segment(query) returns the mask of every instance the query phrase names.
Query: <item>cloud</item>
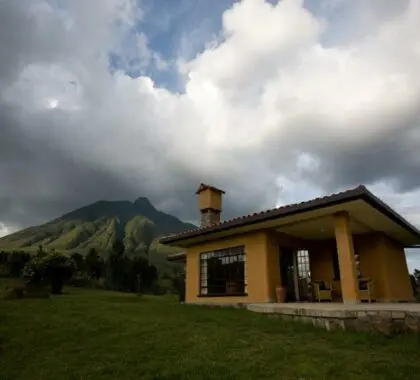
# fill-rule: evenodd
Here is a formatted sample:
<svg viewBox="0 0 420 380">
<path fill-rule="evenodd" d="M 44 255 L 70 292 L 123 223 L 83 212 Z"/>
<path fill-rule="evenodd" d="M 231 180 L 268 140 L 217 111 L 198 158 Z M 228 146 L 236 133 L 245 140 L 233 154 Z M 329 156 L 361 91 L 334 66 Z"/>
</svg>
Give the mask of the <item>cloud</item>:
<svg viewBox="0 0 420 380">
<path fill-rule="evenodd" d="M 149 69 L 153 68 L 159 71 L 163 71 L 168 70 L 170 63 L 165 60 L 161 55 L 150 48 L 147 36 L 141 32 L 133 32 L 126 37 L 124 42 L 118 49 L 113 52 L 114 64 L 119 70 L 123 70 L 131 76 L 135 76 L 144 75 Z"/>
<path fill-rule="evenodd" d="M 8 227 L 3 223 L 0 223 L 0 237 L 6 236 L 7 235 L 13 232 L 14 232 L 15 229 Z"/>
<path fill-rule="evenodd" d="M 178 93 L 159 86 L 147 74 L 151 67 L 166 70 L 166 54 L 154 51 L 147 36 L 141 29 L 145 16 L 138 3 L 130 0 L 107 0 L 101 3 L 78 0 L 55 2 L 43 0 L 13 2 L 0 0 L 0 42 L 2 59 L 0 63 L 0 108 L 2 136 L 0 145 L 0 206 L 2 226 L 25 226 L 42 221 L 98 199 L 122 199 L 146 195 L 159 207 L 189 221 L 196 219 L 197 212 L 193 192 L 200 181 L 210 182 L 226 190 L 225 217 L 301 200 L 362 183 L 374 189 L 407 217 L 420 226 L 420 208 L 416 205 L 420 186 L 420 160 L 417 149 L 420 144 L 420 52 L 417 42 L 420 37 L 420 0 L 401 2 L 399 7 L 392 7 L 390 1 L 338 2 L 335 7 L 319 7 L 314 10 L 299 0 L 284 0 L 278 3 L 259 0 L 243 0 L 221 14 L 222 30 L 208 36 L 208 42 L 199 54 L 172 57 L 170 62 L 178 62 L 184 90 Z M 187 51 L 189 34 L 185 33 L 182 44 Z M 342 14 L 340 23 L 333 17 Z M 121 65 L 112 65 L 112 57 Z"/>
</svg>

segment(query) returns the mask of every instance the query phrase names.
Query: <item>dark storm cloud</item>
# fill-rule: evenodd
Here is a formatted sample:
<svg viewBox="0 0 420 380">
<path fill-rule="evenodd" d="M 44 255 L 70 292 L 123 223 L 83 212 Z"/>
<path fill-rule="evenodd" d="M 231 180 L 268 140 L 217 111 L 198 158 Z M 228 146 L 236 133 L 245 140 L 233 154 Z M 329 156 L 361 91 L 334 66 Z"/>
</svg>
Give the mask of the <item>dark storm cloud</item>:
<svg viewBox="0 0 420 380">
<path fill-rule="evenodd" d="M 0 6 L 0 160 L 0 220 L 10 225 L 22 227 L 46 221 L 63 213 L 100 199 L 124 199 L 133 200 L 139 196 L 148 196 L 155 204 L 163 203 L 167 210 L 187 219 L 195 219 L 197 214 L 194 192 L 198 178 L 193 178 L 175 167 L 170 176 L 179 175 L 172 179 L 165 173 L 160 174 L 153 170 L 153 162 L 148 164 L 157 177 L 162 176 L 162 180 L 151 186 L 149 175 L 129 168 L 112 167 L 113 158 L 96 151 L 93 158 L 88 156 L 95 148 L 95 142 L 103 139 L 106 133 L 97 128 L 92 135 L 87 134 L 90 141 L 81 148 L 87 136 L 79 133 L 79 129 L 86 131 L 107 110 L 98 108 L 107 101 L 103 96 L 107 78 L 101 77 L 94 78 L 100 71 L 90 57 L 95 50 L 106 48 L 103 44 L 105 32 L 100 30 L 107 24 L 105 20 L 108 14 L 101 15 L 95 7 L 79 1 L 70 2 L 79 30 L 67 31 L 48 3 L 25 1 L 1 1 Z M 79 74 L 79 80 L 85 91 L 85 101 L 90 103 L 93 112 L 81 112 L 82 119 L 76 118 L 69 112 L 63 111 L 61 115 L 35 112 L 29 118 L 22 116 L 28 112 L 25 103 L 26 99 L 18 98 L 23 104 L 11 104 L 6 92 L 28 65 L 33 64 L 60 64 Z M 59 129 L 65 125 L 74 135 L 61 138 Z M 122 158 L 126 153 L 123 145 L 116 148 Z M 83 29 L 89 29 L 85 39 L 82 35 Z M 139 157 L 140 169 L 146 160 Z M 49 84 L 42 81 L 37 84 L 42 87 Z M 35 91 L 30 102 L 38 97 Z M 74 87 L 81 84 L 71 80 Z M 115 123 L 121 122 L 116 115 Z M 89 21 L 89 13 L 93 16 Z"/>
<path fill-rule="evenodd" d="M 26 112 L 25 104 L 17 105 L 10 104 L 6 95 L 7 86 L 12 84 L 27 65 L 36 62 L 55 62 L 61 58 L 68 48 L 75 45 L 71 39 L 66 36 L 63 25 L 53 13 L 47 3 L 24 1 L 1 1 L 0 2 L 0 180 L 0 220 L 10 225 L 22 227 L 46 221 L 80 206 L 102 199 L 133 199 L 140 194 L 116 174 L 85 160 L 80 156 L 73 156 L 54 144 L 45 131 L 60 127 L 49 118 L 33 114 L 32 125 L 25 125 L 29 119 L 21 117 Z M 37 17 L 32 13 L 36 10 L 30 6 L 39 6 L 43 17 Z M 44 128 L 38 134 L 32 130 L 42 123 Z"/>
<path fill-rule="evenodd" d="M 0 106 L 0 123 L 1 127 L 0 150 L 0 210 L 1 220 L 6 221 L 12 225 L 25 226 L 47 221 L 73 209 L 101 199 L 133 199 L 139 195 L 135 189 L 113 173 L 108 172 L 85 162 L 80 158 L 70 157 L 55 147 L 50 145 L 49 141 L 41 138 L 33 138 L 22 130 L 16 108 Z"/>
<path fill-rule="evenodd" d="M 108 54 L 134 23 L 129 19 L 127 23 L 116 22 L 116 9 L 125 1 L 109 0 L 102 2 L 75 0 L 48 2 L 41 0 L 0 1 L 0 223 L 22 227 L 48 220 L 73 209 L 101 199 L 133 199 L 146 195 L 156 207 L 186 220 L 198 220 L 198 206 L 194 192 L 201 181 L 226 189 L 223 219 L 274 206 L 280 193 L 275 181 L 279 176 L 289 180 L 288 198 L 296 201 L 294 191 L 311 183 L 324 192 L 360 183 L 370 184 L 385 179 L 394 179 L 402 190 L 419 188 L 418 133 L 418 102 L 395 118 L 402 124 L 386 123 L 387 116 L 357 120 L 358 133 L 369 131 L 371 137 L 355 140 L 323 128 L 327 123 L 334 132 L 334 94 L 322 94 L 328 120 L 319 120 L 309 95 L 310 107 L 300 100 L 306 95 L 323 89 L 316 84 L 310 87 L 319 72 L 327 77 L 330 70 L 323 71 L 324 60 L 320 59 L 319 66 L 305 63 L 314 73 L 313 77 L 298 76 L 287 65 L 280 67 L 292 80 L 291 89 L 298 88 L 299 93 L 287 103 L 277 91 L 282 88 L 281 80 L 268 97 L 274 106 L 267 106 L 250 88 L 260 88 L 265 76 L 237 78 L 243 70 L 234 70 L 226 75 L 243 90 L 230 84 L 216 89 L 223 96 L 212 98 L 212 85 L 217 86 L 217 75 L 226 76 L 211 69 L 216 65 L 222 72 L 226 65 L 205 62 L 196 69 L 204 79 L 190 79 L 187 97 L 155 86 L 149 78 L 131 78 L 120 73 L 109 74 Z M 299 171 L 296 152 L 309 152 L 318 162 L 318 168 Z M 242 143 L 237 136 L 254 115 L 261 115 L 250 130 L 255 141 Z M 262 72 L 257 51 L 239 50 L 241 65 L 256 59 L 255 68 Z M 241 95 L 257 96 L 244 104 L 234 102 L 236 96 L 229 96 L 236 91 Z M 263 58 L 270 67 L 277 67 L 280 59 L 267 53 Z M 137 46 L 130 46 L 130 57 L 138 55 Z M 380 131 L 384 124 L 397 126 L 387 132 Z M 296 121 L 308 109 L 315 111 L 307 117 Z M 346 78 L 338 75 L 331 80 L 341 80 L 347 86 Z M 232 44 L 220 50 L 237 51 Z M 59 4 L 61 9 L 52 8 L 48 3 Z M 126 46 L 119 46 L 118 53 L 123 54 Z M 259 103 L 266 114 L 258 114 Z M 225 94 L 228 101 L 218 104 Z M 350 71 L 356 80 L 359 73 Z M 268 82 L 277 83 L 274 76 Z M 267 127 L 264 118 L 272 123 Z"/>
<path fill-rule="evenodd" d="M 74 46 L 74 42 L 66 36 L 66 31 L 59 19 L 52 13 L 52 9 L 45 2 L 35 2 L 28 0 L 20 0 L 16 1 L 0 0 L 0 89 L 14 81 L 28 63 L 39 62 L 53 62 Z M 40 17 L 35 15 L 36 10 L 43 15 Z"/>
<path fill-rule="evenodd" d="M 391 123 L 385 119 L 376 121 L 383 124 L 384 129 L 371 137 L 367 136 L 356 144 L 351 142 L 352 131 L 349 130 L 349 142 L 343 141 L 326 149 L 324 141 L 320 146 L 317 142 L 308 145 L 308 151 L 312 151 L 315 156 L 319 158 L 319 167 L 315 170 L 306 172 L 306 176 L 318 184 L 322 184 L 326 190 L 333 191 L 340 187 L 348 187 L 360 184 L 371 184 L 385 180 L 392 184 L 396 192 L 401 193 L 412 191 L 420 188 L 420 157 L 417 149 L 420 139 L 420 99 L 403 118 L 393 117 Z M 366 126 L 367 131 L 370 126 Z"/>
</svg>

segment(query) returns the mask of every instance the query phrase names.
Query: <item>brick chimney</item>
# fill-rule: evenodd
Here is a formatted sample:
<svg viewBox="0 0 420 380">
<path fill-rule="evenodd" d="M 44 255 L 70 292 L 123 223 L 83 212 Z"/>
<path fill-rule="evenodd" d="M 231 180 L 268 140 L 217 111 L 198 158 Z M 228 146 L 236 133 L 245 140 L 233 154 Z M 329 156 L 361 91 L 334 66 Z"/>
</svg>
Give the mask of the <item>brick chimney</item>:
<svg viewBox="0 0 420 380">
<path fill-rule="evenodd" d="M 222 209 L 222 196 L 225 192 L 212 186 L 201 183 L 196 193 L 198 195 L 200 214 L 201 212 L 201 228 L 207 227 L 211 225 L 220 223 L 220 216 Z"/>
</svg>

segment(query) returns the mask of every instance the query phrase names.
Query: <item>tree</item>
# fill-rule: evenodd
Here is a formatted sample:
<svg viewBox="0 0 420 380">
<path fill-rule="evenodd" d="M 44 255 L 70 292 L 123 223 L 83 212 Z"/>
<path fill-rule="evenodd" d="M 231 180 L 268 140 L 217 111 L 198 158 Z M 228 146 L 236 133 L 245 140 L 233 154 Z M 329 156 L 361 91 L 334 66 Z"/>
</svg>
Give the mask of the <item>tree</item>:
<svg viewBox="0 0 420 380">
<path fill-rule="evenodd" d="M 46 257 L 49 260 L 46 260 L 48 264 L 46 268 L 46 274 L 47 278 L 50 282 L 51 286 L 51 294 L 61 294 L 62 289 L 65 282 L 69 280 L 72 276 L 76 269 L 76 264 L 73 260 L 59 254 L 53 253 Z"/>
<path fill-rule="evenodd" d="M 156 280 L 158 276 L 157 270 L 155 266 L 149 265 L 147 260 L 141 257 L 135 257 L 131 262 L 130 266 L 132 269 L 132 281 L 134 281 L 135 287 L 136 292 L 144 291 L 148 291 Z"/>
<path fill-rule="evenodd" d="M 84 273 L 86 270 L 86 265 L 84 257 L 82 254 L 75 252 L 70 255 L 70 258 L 75 262 L 76 266 L 76 271 L 79 272 Z"/>
<path fill-rule="evenodd" d="M 121 240 L 117 239 L 116 239 L 113 244 L 112 248 L 113 254 L 115 254 L 117 256 L 123 256 L 123 255 L 125 251 L 125 246 L 123 242 Z"/>
<path fill-rule="evenodd" d="M 47 254 L 46 253 L 43 249 L 43 246 L 41 245 L 38 246 L 37 255 L 39 257 L 43 257 Z"/>
<path fill-rule="evenodd" d="M 413 290 L 413 292 L 416 298 L 420 299 L 420 270 L 416 269 L 415 269 L 413 273 L 413 274 L 410 275 L 410 279 Z"/>
<path fill-rule="evenodd" d="M 7 271 L 9 276 L 14 277 L 18 277 L 22 274 L 21 273 L 25 266 L 31 259 L 32 258 L 30 254 L 25 252 L 12 252 L 12 253 L 5 256 L 6 261 L 7 259 L 6 265 Z"/>
<path fill-rule="evenodd" d="M 415 269 L 413 273 L 413 275 L 415 279 L 417 284 L 420 285 L 420 270 L 416 269 Z"/>
<path fill-rule="evenodd" d="M 174 286 L 177 291 L 179 295 L 179 302 L 181 303 L 185 302 L 185 276 L 183 272 L 179 272 L 174 279 Z"/>
<path fill-rule="evenodd" d="M 156 232 L 155 229 L 154 224 L 150 222 L 146 222 L 143 227 L 142 233 L 143 239 L 143 244 L 144 250 L 146 254 L 148 264 L 150 264 L 150 249 L 153 242 L 156 236 Z"/>
<path fill-rule="evenodd" d="M 47 284 L 50 286 L 52 294 L 61 294 L 64 283 L 71 278 L 76 268 L 75 262 L 71 259 L 63 255 L 54 252 L 41 257 L 37 255 L 29 262 L 25 266 L 23 272 L 23 276 L 27 279 L 29 284 L 33 284 L 38 285 Z"/>
<path fill-rule="evenodd" d="M 118 239 L 113 242 L 112 250 L 106 264 L 106 285 L 110 288 L 116 290 L 124 290 L 124 283 L 126 280 L 124 277 L 124 256 L 125 248 L 124 243 Z"/>
<path fill-rule="evenodd" d="M 88 276 L 92 278 L 96 279 L 100 278 L 103 274 L 103 269 L 104 265 L 103 262 L 97 253 L 95 249 L 96 248 L 91 248 L 88 253 L 85 259 L 86 271 Z"/>
<path fill-rule="evenodd" d="M 132 270 L 135 282 L 135 291 L 139 294 L 142 288 L 142 272 L 144 272 L 143 268 L 147 265 L 147 261 L 143 258 L 139 257 L 134 257 L 132 261 Z"/>
</svg>

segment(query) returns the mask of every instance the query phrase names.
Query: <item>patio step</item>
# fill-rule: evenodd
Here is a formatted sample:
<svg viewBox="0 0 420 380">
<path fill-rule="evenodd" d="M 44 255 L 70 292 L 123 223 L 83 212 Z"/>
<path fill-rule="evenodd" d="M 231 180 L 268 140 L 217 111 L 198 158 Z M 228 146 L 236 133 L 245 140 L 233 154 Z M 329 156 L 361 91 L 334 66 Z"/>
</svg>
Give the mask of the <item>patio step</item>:
<svg viewBox="0 0 420 380">
<path fill-rule="evenodd" d="M 391 334 L 405 331 L 420 332 L 420 303 L 411 303 L 397 304 L 390 303 L 356 304 L 350 305 L 335 303 L 270 303 L 262 304 L 251 304 L 247 305 L 247 309 L 251 311 L 265 314 L 276 315 L 287 320 L 295 320 L 312 324 L 318 327 L 322 327 L 329 331 L 335 329 L 366 331 L 373 331 L 387 334 Z"/>
</svg>

